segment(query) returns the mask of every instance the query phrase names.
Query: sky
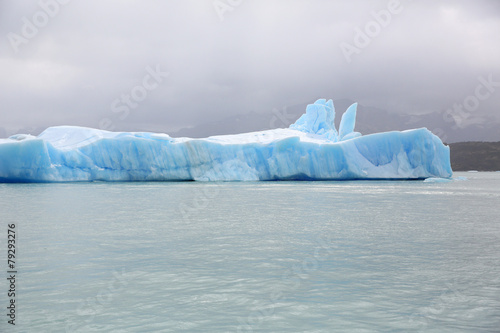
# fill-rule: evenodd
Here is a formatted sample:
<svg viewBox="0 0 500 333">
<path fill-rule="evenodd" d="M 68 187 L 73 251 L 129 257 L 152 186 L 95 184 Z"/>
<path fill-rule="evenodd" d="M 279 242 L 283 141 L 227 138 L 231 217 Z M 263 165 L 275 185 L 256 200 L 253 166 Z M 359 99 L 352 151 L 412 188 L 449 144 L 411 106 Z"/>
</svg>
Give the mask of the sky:
<svg viewBox="0 0 500 333">
<path fill-rule="evenodd" d="M 459 1 L 392 0 L 388 1 L 266 0 L 184 0 L 180 1 L 124 0 L 51 0 L 29 1 L 0 0 L 0 136 L 59 125 L 73 125 L 115 130 L 171 132 L 231 116 L 253 112 L 272 115 L 273 110 L 303 103 L 313 103 L 317 98 L 347 99 L 400 114 L 423 114 L 435 112 L 466 127 L 468 123 L 500 121 L 500 0 Z"/>
</svg>

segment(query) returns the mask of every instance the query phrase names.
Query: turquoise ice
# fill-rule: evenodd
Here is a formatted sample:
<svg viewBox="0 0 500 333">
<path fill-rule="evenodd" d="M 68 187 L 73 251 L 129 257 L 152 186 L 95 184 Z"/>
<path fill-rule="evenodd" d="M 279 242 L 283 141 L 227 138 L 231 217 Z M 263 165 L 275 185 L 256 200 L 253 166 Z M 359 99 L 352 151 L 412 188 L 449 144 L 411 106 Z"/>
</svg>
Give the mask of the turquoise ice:
<svg viewBox="0 0 500 333">
<path fill-rule="evenodd" d="M 307 107 L 306 112 L 290 128 L 269 130 L 235 135 L 215 136 L 202 139 L 182 138 L 173 138 L 166 134 L 134 132 L 111 132 L 89 128 L 69 126 L 50 127 L 37 137 L 21 134 L 0 140 L 0 182 L 52 182 L 85 181 L 181 181 L 187 180 L 210 181 L 306 180 L 393 179 L 407 179 L 448 178 L 452 176 L 449 147 L 445 146 L 440 139 L 425 128 L 403 131 L 386 132 L 363 136 L 355 131 L 356 104 L 350 107 L 342 117 L 339 132 L 334 128 L 335 113 L 333 102 L 321 99 Z"/>
</svg>

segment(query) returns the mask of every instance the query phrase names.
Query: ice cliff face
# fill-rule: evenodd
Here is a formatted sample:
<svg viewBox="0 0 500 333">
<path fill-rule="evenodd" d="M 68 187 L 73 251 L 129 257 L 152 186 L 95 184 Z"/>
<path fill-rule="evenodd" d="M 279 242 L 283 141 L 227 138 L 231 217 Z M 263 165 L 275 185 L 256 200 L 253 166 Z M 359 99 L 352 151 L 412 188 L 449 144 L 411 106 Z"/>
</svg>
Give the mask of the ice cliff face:
<svg viewBox="0 0 500 333">
<path fill-rule="evenodd" d="M 287 129 L 279 129 L 234 135 L 216 136 L 203 139 L 173 138 L 165 134 L 109 132 L 95 129 L 69 126 L 50 127 L 37 137 L 20 134 L 0 140 L 0 182 L 54 182 L 77 181 L 156 181 L 179 180 L 220 181 L 294 180 L 400 179 L 420 179 L 432 177 L 451 177 L 449 148 L 443 144 L 439 138 L 425 128 L 399 132 L 388 132 L 363 136 L 355 131 L 356 103 L 343 114 L 338 133 L 334 125 L 335 113 L 333 102 L 322 99 L 307 107 L 306 113 Z"/>
</svg>

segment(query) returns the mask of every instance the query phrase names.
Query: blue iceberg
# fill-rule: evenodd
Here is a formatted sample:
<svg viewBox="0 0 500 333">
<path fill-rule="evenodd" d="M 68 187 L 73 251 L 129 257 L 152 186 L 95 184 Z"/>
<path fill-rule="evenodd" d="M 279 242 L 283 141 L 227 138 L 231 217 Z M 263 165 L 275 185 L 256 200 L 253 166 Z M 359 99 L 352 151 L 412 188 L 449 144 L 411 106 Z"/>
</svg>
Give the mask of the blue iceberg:
<svg viewBox="0 0 500 333">
<path fill-rule="evenodd" d="M 449 147 L 445 146 L 440 139 L 425 128 L 411 130 L 380 133 L 363 136 L 355 130 L 356 104 L 352 105 L 342 116 L 339 131 L 334 127 L 335 113 L 333 102 L 321 99 L 307 107 L 306 113 L 288 128 L 232 135 L 214 136 L 202 139 L 182 138 L 173 138 L 166 134 L 135 132 L 111 132 L 89 128 L 69 126 L 50 127 L 38 136 L 19 134 L 0 140 L 0 182 L 136 181 L 247 181 L 270 180 L 320 180 L 448 178 L 452 176 Z"/>
</svg>

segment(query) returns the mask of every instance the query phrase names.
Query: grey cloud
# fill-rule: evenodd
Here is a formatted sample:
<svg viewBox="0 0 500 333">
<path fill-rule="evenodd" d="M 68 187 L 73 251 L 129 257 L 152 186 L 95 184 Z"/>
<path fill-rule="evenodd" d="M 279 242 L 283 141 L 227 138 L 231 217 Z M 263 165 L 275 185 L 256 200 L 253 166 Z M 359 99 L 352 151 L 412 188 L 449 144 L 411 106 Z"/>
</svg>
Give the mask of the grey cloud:
<svg viewBox="0 0 500 333">
<path fill-rule="evenodd" d="M 23 16 L 29 19 L 41 8 L 36 3 L 0 2 L 0 32 L 4 39 L 0 51 L 0 98 L 3 104 L 0 110 L 0 126 L 9 132 L 21 128 L 36 128 L 64 124 L 98 127 L 101 119 L 110 118 L 117 130 L 146 130 L 171 132 L 213 120 L 251 112 L 270 113 L 275 108 L 306 103 L 321 97 L 338 99 L 346 98 L 401 114 L 441 112 L 474 92 L 478 77 L 492 74 L 500 82 L 500 46 L 496 41 L 500 23 L 499 1 L 400 1 L 403 11 L 392 16 L 388 25 L 347 63 L 340 47 L 341 42 L 353 43 L 356 27 L 363 28 L 374 19 L 372 13 L 387 9 L 388 1 L 243 1 L 231 11 L 225 12 L 222 23 L 211 1 L 73 1 L 59 7 L 59 12 L 25 45 L 21 45 L 15 54 L 7 38 L 8 32 L 21 33 Z M 122 120 L 112 109 L 112 102 L 142 83 L 147 68 L 159 65 L 171 74 Z M 500 92 L 496 92 L 478 108 L 473 115 L 499 117 Z"/>
</svg>

